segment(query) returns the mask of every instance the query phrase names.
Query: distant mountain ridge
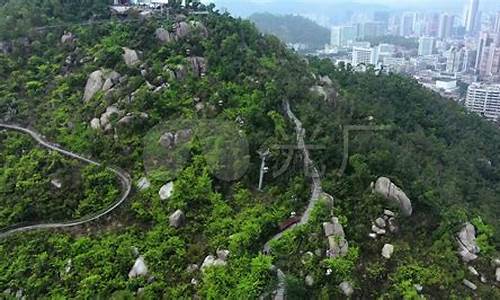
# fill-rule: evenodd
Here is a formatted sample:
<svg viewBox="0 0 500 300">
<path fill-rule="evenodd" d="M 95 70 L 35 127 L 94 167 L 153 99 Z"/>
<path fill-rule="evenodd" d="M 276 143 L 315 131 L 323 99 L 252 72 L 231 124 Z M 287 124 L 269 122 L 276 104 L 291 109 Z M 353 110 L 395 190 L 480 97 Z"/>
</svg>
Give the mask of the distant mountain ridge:
<svg viewBox="0 0 500 300">
<path fill-rule="evenodd" d="M 283 41 L 287 43 L 298 43 L 305 44 L 313 48 L 321 48 L 325 44 L 329 42 L 330 34 L 329 30 L 306 18 L 301 16 L 287 15 L 275 15 L 268 13 L 257 13 L 250 16 L 249 19 L 254 22 L 258 29 L 262 32 L 275 35 Z"/>
</svg>

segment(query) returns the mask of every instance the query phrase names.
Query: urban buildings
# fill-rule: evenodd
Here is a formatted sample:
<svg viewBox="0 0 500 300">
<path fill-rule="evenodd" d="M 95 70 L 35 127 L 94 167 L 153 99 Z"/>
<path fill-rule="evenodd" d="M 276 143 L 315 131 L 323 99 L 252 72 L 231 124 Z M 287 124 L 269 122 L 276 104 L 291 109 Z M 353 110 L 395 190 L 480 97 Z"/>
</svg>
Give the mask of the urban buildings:
<svg viewBox="0 0 500 300">
<path fill-rule="evenodd" d="M 421 37 L 419 40 L 418 54 L 419 56 L 432 55 L 434 52 L 435 42 L 434 38 L 430 37 Z"/>
<path fill-rule="evenodd" d="M 464 22 L 464 26 L 467 32 L 471 33 L 475 32 L 478 22 L 478 16 L 479 0 L 468 0 L 467 5 L 465 8 L 464 19 L 463 17 Z"/>
<path fill-rule="evenodd" d="M 449 38 L 452 36 L 452 32 L 454 24 L 454 16 L 446 13 L 442 13 L 439 19 L 438 36 L 440 39 L 444 39 Z"/>
<path fill-rule="evenodd" d="M 500 84 L 488 84 L 474 83 L 469 86 L 465 103 L 465 105 L 470 111 L 475 112 L 493 121 L 498 121 L 500 114 Z"/>
<path fill-rule="evenodd" d="M 361 64 L 369 65 L 372 64 L 372 65 L 376 63 L 376 52 L 374 48 L 358 47 L 353 47 L 352 58 L 352 64 L 353 66 L 357 66 Z"/>
</svg>

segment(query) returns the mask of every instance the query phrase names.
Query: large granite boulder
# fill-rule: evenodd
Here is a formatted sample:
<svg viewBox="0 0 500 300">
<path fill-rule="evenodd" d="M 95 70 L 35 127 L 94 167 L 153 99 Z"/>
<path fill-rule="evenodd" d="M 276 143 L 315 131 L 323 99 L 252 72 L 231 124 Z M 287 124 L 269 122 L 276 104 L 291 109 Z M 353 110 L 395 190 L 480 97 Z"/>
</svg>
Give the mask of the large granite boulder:
<svg viewBox="0 0 500 300">
<path fill-rule="evenodd" d="M 474 226 L 471 223 L 467 222 L 458 234 L 457 240 L 458 242 L 458 250 L 459 254 L 464 262 L 469 262 L 478 258 L 477 254 L 481 251 L 476 241 L 476 234 Z"/>
<path fill-rule="evenodd" d="M 69 45 L 73 44 L 76 38 L 73 33 L 69 32 L 63 32 L 65 33 L 61 36 L 61 40 L 60 38 L 62 44 L 69 44 Z"/>
<path fill-rule="evenodd" d="M 177 40 L 182 39 L 188 36 L 192 31 L 192 27 L 187 22 L 183 21 L 180 22 L 176 24 L 175 36 Z"/>
<path fill-rule="evenodd" d="M 92 72 L 89 76 L 86 84 L 83 98 L 85 102 L 89 101 L 96 93 L 102 89 L 104 82 L 103 75 L 103 71 L 99 70 Z"/>
<path fill-rule="evenodd" d="M 169 218 L 169 225 L 175 228 L 179 228 L 183 226 L 185 222 L 185 216 L 182 210 L 176 210 Z"/>
<path fill-rule="evenodd" d="M 211 267 L 224 266 L 227 264 L 226 261 L 223 260 L 212 255 L 208 255 L 204 260 L 201 266 L 201 270 L 203 271 L 206 269 Z"/>
<path fill-rule="evenodd" d="M 142 276 L 146 276 L 148 273 L 148 269 L 145 263 L 144 259 L 145 258 L 141 256 L 137 258 L 133 266 L 128 275 L 130 279 L 131 278 Z"/>
<path fill-rule="evenodd" d="M 346 255 L 348 250 L 348 243 L 345 238 L 345 234 L 342 226 L 337 218 L 333 216 L 331 224 L 327 222 L 323 223 L 323 227 L 325 235 L 328 239 L 329 248 L 327 251 L 327 256 L 334 258 L 337 257 L 341 257 Z"/>
<path fill-rule="evenodd" d="M 410 200 L 404 192 L 389 179 L 385 177 L 379 177 L 373 187 L 374 192 L 399 205 L 401 213 L 406 216 L 411 216 L 412 212 L 412 204 Z"/>
<path fill-rule="evenodd" d="M 114 85 L 118 84 L 121 77 L 121 75 L 115 71 L 96 70 L 89 75 L 85 88 L 83 99 L 86 102 L 90 100 L 97 92 L 101 91 L 110 90 Z"/>
<path fill-rule="evenodd" d="M 127 66 L 132 67 L 133 67 L 139 64 L 141 61 L 139 57 L 140 53 L 135 50 L 130 49 L 125 47 L 123 47 L 124 55 L 123 53 L 123 58 Z"/>
<path fill-rule="evenodd" d="M 162 27 L 156 29 L 155 34 L 156 38 L 162 43 L 168 43 L 174 40 L 174 37 L 169 31 Z"/>
<path fill-rule="evenodd" d="M 339 288 L 345 296 L 350 297 L 354 292 L 354 290 L 352 286 L 349 282 L 345 281 L 339 284 Z"/>
<path fill-rule="evenodd" d="M 201 76 L 207 72 L 207 66 L 205 58 L 201 57 L 189 57 L 188 59 L 191 66 L 191 69 L 193 73 L 196 77 L 200 77 Z"/>
<path fill-rule="evenodd" d="M 160 199 L 162 200 L 166 200 L 168 199 L 172 196 L 174 188 L 174 183 L 172 182 L 170 182 L 161 187 L 161 188 L 159 192 Z"/>
<path fill-rule="evenodd" d="M 382 249 L 382 256 L 387 259 L 389 259 L 391 258 L 394 251 L 394 246 L 390 244 L 385 244 Z"/>
</svg>

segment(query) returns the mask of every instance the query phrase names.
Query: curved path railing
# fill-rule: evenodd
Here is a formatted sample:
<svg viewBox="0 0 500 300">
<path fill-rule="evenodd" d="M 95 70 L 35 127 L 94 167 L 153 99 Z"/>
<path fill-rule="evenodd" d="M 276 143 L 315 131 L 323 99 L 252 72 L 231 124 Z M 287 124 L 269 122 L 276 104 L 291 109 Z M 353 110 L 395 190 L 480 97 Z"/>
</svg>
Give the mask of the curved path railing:
<svg viewBox="0 0 500 300">
<path fill-rule="evenodd" d="M 284 233 L 298 225 L 306 224 L 308 222 L 311 213 L 316 204 L 319 200 L 323 190 L 322 190 L 320 174 L 317 168 L 315 167 L 310 155 L 309 151 L 305 143 L 305 139 L 306 131 L 303 127 L 302 123 L 296 116 L 291 109 L 289 101 L 287 99 L 284 103 L 284 108 L 289 119 L 294 122 L 298 149 L 302 152 L 304 164 L 304 169 L 306 173 L 311 175 L 312 182 L 311 185 L 311 196 L 307 207 L 299 222 L 298 223 L 275 235 L 265 243 L 263 251 L 267 254 L 270 253 L 270 244 L 272 241 L 280 239 Z M 277 275 L 278 283 L 273 300 L 285 300 L 286 294 L 285 275 L 281 269 L 277 269 Z"/>
<path fill-rule="evenodd" d="M 13 225 L 12 227 L 5 229 L 0 229 L 0 239 L 4 238 L 16 232 L 22 232 L 39 229 L 49 229 L 73 227 L 94 221 L 112 212 L 124 202 L 128 197 L 132 188 L 132 180 L 127 172 L 111 167 L 106 167 L 107 170 L 115 174 L 120 180 L 122 191 L 120 198 L 107 208 L 88 216 L 72 221 L 53 223 L 47 223 L 28 225 Z M 101 166 L 102 164 L 67 150 L 62 149 L 55 145 L 48 142 L 38 133 L 30 129 L 19 126 L 0 123 L 0 128 L 18 131 L 29 135 L 39 144 L 44 147 L 58 152 L 66 156 L 97 166 Z"/>
</svg>

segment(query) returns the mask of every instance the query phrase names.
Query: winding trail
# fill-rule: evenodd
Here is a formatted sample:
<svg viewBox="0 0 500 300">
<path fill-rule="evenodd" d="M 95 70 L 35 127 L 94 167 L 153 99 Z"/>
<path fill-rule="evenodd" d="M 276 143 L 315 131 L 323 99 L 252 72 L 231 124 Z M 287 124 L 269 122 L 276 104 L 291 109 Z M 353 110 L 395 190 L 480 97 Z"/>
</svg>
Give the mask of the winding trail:
<svg viewBox="0 0 500 300">
<path fill-rule="evenodd" d="M 107 170 L 115 174 L 120 180 L 122 191 L 120 198 L 105 209 L 88 216 L 75 220 L 65 222 L 53 223 L 47 223 L 28 225 L 14 225 L 9 228 L 0 230 L 0 239 L 4 238 L 17 232 L 24 232 L 39 229 L 52 229 L 72 227 L 85 224 L 96 220 L 112 212 L 124 202 L 128 197 L 132 189 L 132 181 L 129 174 L 127 172 L 111 167 L 106 167 Z M 67 150 L 62 149 L 55 145 L 48 142 L 38 133 L 30 129 L 19 126 L 0 123 L 0 128 L 17 131 L 30 135 L 36 142 L 42 146 L 51 150 L 56 151 L 68 157 L 82 161 L 92 165 L 102 166 L 102 164 Z"/>
<path fill-rule="evenodd" d="M 280 239 L 285 232 L 299 225 L 307 224 L 308 222 L 312 211 L 323 193 L 320 174 L 318 170 L 315 166 L 305 142 L 306 131 L 303 127 L 302 123 L 296 116 L 291 109 L 289 101 L 287 99 L 284 103 L 284 108 L 289 119 L 292 120 L 295 125 L 295 129 L 297 142 L 297 148 L 301 151 L 303 156 L 304 168 L 306 175 L 310 175 L 312 180 L 311 187 L 311 196 L 308 205 L 299 222 L 298 223 L 275 235 L 265 243 L 263 251 L 265 253 L 270 253 L 270 243 L 275 240 Z M 277 275 L 278 283 L 273 300 L 283 300 L 286 296 L 286 292 L 285 275 L 281 269 L 277 269 Z"/>
</svg>

